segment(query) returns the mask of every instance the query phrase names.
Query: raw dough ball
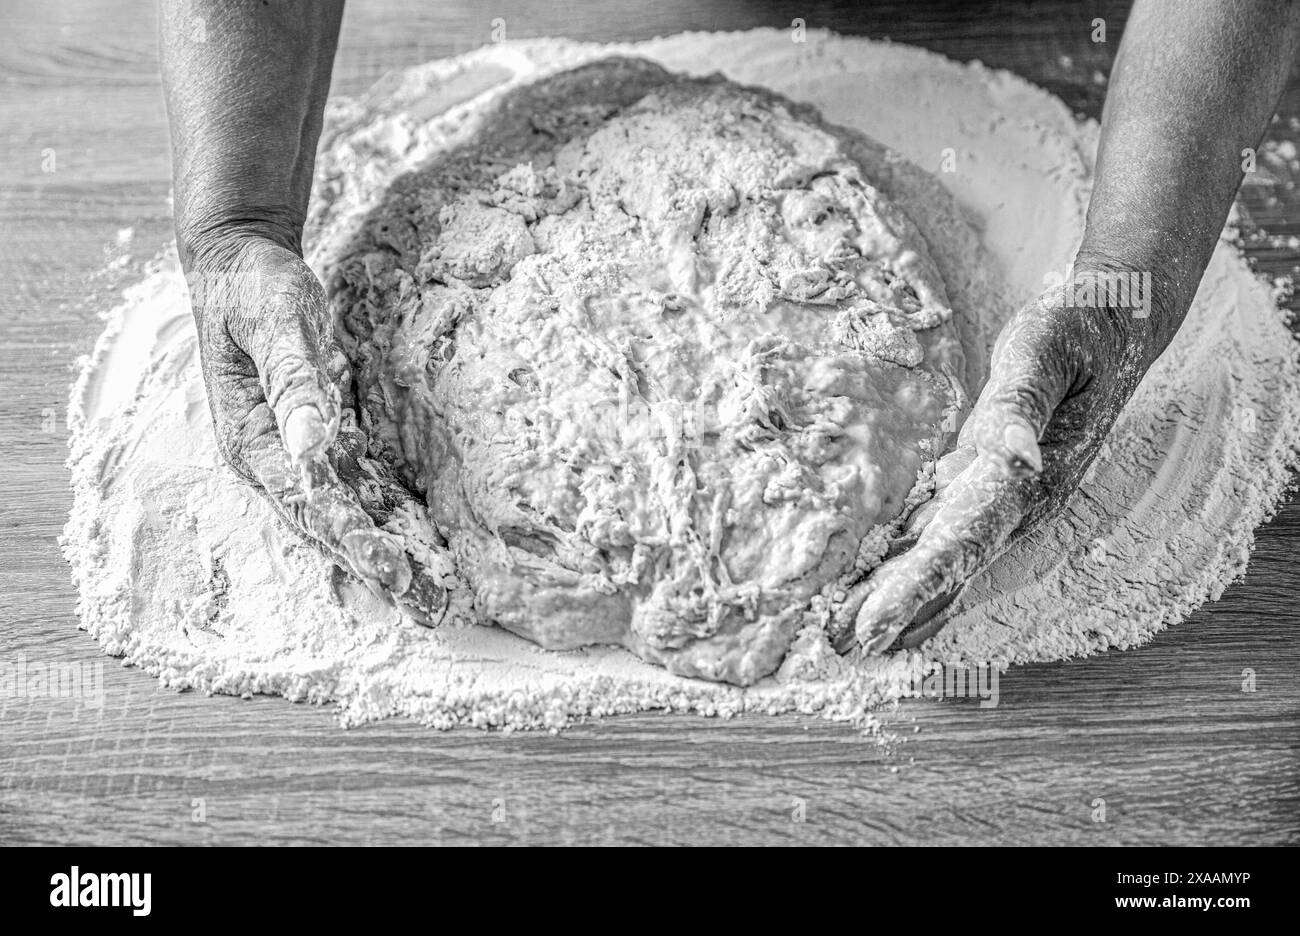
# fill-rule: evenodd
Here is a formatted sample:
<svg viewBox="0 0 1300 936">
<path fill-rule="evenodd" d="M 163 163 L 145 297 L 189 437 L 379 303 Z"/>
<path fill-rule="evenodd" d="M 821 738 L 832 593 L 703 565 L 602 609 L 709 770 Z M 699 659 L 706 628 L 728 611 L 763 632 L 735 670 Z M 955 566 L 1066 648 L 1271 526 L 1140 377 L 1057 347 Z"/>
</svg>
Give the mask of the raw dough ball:
<svg viewBox="0 0 1300 936">
<path fill-rule="evenodd" d="M 331 292 L 375 454 L 392 462 L 426 498 L 432 519 L 447 539 L 481 616 L 552 649 L 616 642 L 681 674 L 748 684 L 776 670 L 817 595 L 861 573 L 858 554 L 924 490 L 917 483 L 942 446 L 963 361 L 942 279 L 915 224 L 879 192 L 853 154 L 858 135 L 824 124 L 812 109 L 717 78 L 690 80 L 641 61 L 612 58 L 510 92 L 469 144 L 400 180 L 335 267 Z"/>
</svg>

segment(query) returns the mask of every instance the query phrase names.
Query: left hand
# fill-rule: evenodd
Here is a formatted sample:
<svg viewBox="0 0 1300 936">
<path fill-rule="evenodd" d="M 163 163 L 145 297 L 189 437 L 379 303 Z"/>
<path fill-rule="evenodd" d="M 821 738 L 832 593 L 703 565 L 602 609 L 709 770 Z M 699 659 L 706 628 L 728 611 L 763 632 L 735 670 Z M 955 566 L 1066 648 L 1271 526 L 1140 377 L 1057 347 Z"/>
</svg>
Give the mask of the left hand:
<svg viewBox="0 0 1300 936">
<path fill-rule="evenodd" d="M 851 591 L 833 623 L 833 640 L 842 653 L 858 641 L 867 653 L 882 653 L 900 641 L 903 647 L 915 646 L 941 629 L 933 616 L 954 598 L 961 587 L 1011 545 L 1058 512 L 1078 487 L 1119 414 L 1150 364 L 1163 348 L 1152 311 L 1073 306 L 1078 273 L 1072 283 L 1051 289 L 1020 310 L 1002 329 L 993 352 L 990 377 L 960 433 L 957 448 L 937 463 L 935 496 L 914 512 L 887 560 Z"/>
</svg>

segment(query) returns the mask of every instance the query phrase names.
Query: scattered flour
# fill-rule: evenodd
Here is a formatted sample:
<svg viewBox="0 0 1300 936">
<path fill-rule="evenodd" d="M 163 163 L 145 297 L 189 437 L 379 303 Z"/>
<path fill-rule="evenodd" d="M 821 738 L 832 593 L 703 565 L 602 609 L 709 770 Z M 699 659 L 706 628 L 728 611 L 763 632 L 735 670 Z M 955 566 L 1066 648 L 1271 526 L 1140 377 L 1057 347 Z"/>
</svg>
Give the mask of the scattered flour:
<svg viewBox="0 0 1300 936">
<path fill-rule="evenodd" d="M 1226 239 L 1216 252 L 1185 326 L 1124 412 L 1102 457 L 1065 513 L 971 584 L 951 612 L 950 624 L 919 653 L 871 660 L 834 656 L 820 634 L 804 632 L 782 671 L 745 689 L 681 678 L 614 647 L 548 652 L 499 629 L 448 623 L 432 631 L 404 619 L 283 527 L 265 503 L 223 468 L 213 445 L 184 284 L 174 254 L 168 253 L 107 317 L 107 329 L 82 367 L 70 407 L 74 507 L 64 535 L 84 625 L 106 650 L 176 686 L 230 694 L 266 693 L 337 706 L 344 725 L 400 714 L 437 727 L 558 728 L 575 719 L 655 709 L 716 715 L 801 712 L 870 725 L 872 710 L 906 692 L 923 660 L 1011 663 L 1062 658 L 1138 645 L 1218 594 L 1245 569 L 1254 531 L 1282 498 L 1300 439 L 1300 356 L 1267 284 L 1258 281 Z M 489 103 L 506 88 L 613 53 L 641 55 L 688 74 L 719 72 L 818 106 L 827 120 L 857 128 L 938 175 L 979 230 L 1009 294 L 984 311 L 987 330 L 1063 272 L 1083 227 L 1097 127 L 1077 122 L 1061 102 L 1008 73 L 954 63 L 916 48 L 817 34 L 796 45 L 782 32 L 688 34 L 636 45 L 605 46 L 550 40 L 505 43 L 404 72 L 364 99 L 330 102 L 310 234 L 348 215 L 360 216 L 390 179 L 470 134 Z M 310 257 L 319 274 L 324 247 Z"/>
</svg>

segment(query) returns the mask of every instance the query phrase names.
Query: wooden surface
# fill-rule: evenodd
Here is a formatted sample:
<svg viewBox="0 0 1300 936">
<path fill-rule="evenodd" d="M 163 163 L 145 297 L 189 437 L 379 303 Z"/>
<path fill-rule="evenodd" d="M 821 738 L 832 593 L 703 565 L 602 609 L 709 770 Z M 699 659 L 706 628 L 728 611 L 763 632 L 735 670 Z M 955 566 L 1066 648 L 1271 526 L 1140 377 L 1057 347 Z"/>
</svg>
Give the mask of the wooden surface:
<svg viewBox="0 0 1300 936">
<path fill-rule="evenodd" d="M 431 731 L 399 721 L 340 731 L 329 712 L 270 698 L 247 700 L 159 691 L 150 677 L 106 659 L 103 709 L 56 700 L 0 699 L 0 843 L 965 843 L 1275 843 L 1300 841 L 1300 610 L 1300 507 L 1292 503 L 1261 532 L 1249 576 L 1216 603 L 1141 650 L 1009 671 L 994 710 L 960 702 L 913 702 L 888 717 L 895 740 L 885 745 L 813 719 L 623 717 L 550 735 Z M 142 0 L 0 0 L 0 453 L 0 661 L 96 661 L 96 643 L 76 627 L 75 596 L 55 541 L 69 506 L 63 416 L 72 360 L 89 350 L 100 326 L 95 315 L 169 236 L 168 171 L 151 6 Z M 1013 68 L 1096 116 L 1104 91 L 1092 73 L 1106 71 L 1123 23 L 1124 3 L 802 3 L 609 0 L 602 2 L 354 2 L 346 17 L 334 90 L 357 93 L 389 68 L 466 50 L 487 40 L 492 18 L 502 17 L 510 38 L 553 34 L 604 40 L 633 40 L 684 30 L 787 26 L 796 15 L 811 25 L 918 43 L 948 54 Z M 1300 233 L 1294 191 L 1278 206 L 1248 192 L 1253 217 L 1272 233 Z M 1255 254 L 1265 272 L 1293 268 L 1296 252 L 1261 250 Z M 1108 44 L 1088 41 L 1095 16 L 1107 18 Z M 1300 114 L 1300 88 L 1293 82 L 1283 113 Z M 1244 669 L 1255 671 L 1258 692 L 1241 692 Z M 55 172 L 41 171 L 51 149 Z"/>
</svg>

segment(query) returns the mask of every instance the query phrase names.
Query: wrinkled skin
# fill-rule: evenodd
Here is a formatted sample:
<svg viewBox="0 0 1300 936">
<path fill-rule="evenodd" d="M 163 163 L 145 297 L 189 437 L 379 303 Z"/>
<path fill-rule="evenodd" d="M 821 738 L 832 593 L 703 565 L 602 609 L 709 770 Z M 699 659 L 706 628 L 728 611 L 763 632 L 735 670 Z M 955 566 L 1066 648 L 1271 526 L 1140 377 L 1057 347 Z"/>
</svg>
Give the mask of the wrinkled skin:
<svg viewBox="0 0 1300 936">
<path fill-rule="evenodd" d="M 350 386 L 344 357 L 333 342 L 325 298 L 318 280 L 298 255 L 264 237 L 241 236 L 198 251 L 188 274 L 204 375 L 219 452 L 236 473 L 264 493 L 278 513 L 385 598 L 397 597 L 416 618 L 430 624 L 440 617 L 444 603 L 442 589 L 405 553 L 399 540 L 376 527 L 388 520 L 394 509 L 414 500 L 404 487 L 373 462 L 362 459 L 367 443 L 356 421 L 352 400 L 337 389 Z"/>
<path fill-rule="evenodd" d="M 964 425 L 955 450 L 942 458 L 936 468 L 936 495 L 913 513 L 889 558 L 849 595 L 837 618 L 836 645 L 842 650 L 859 641 L 866 652 L 881 652 L 893 646 L 911 623 L 919 625 L 906 633 L 901 645 L 914 646 L 935 631 L 925 626 L 927 618 L 966 581 L 1033 528 L 1058 513 L 1083 479 L 1122 409 L 1161 347 L 1155 327 L 1127 310 L 1070 307 L 1067 292 L 1056 287 L 1022 309 L 1002 329 L 994 349 L 989 379 Z"/>
</svg>

